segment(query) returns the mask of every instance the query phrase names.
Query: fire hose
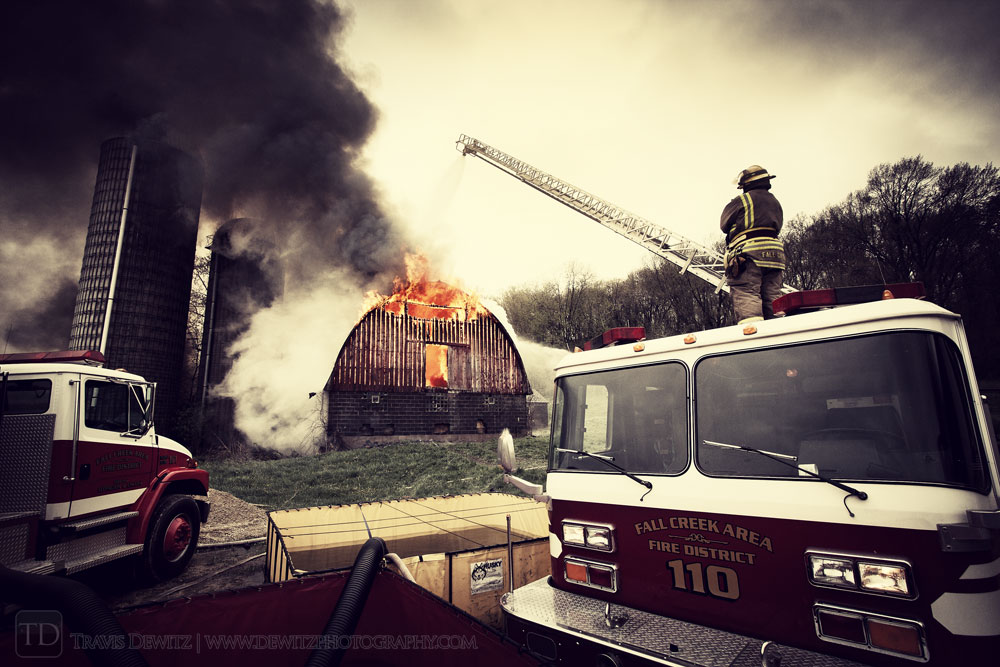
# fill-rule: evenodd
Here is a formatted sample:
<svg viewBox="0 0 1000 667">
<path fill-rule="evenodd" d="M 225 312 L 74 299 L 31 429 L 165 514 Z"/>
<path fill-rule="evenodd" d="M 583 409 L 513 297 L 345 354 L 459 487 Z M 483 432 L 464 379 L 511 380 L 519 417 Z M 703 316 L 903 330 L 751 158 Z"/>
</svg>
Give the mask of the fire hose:
<svg viewBox="0 0 1000 667">
<path fill-rule="evenodd" d="M 107 638 L 107 648 L 86 648 L 85 652 L 93 665 L 112 667 L 144 667 L 147 663 L 138 650 L 130 646 L 127 635 L 115 616 L 104 602 L 85 584 L 71 579 L 19 572 L 0 566 L 0 588 L 4 602 L 20 604 L 44 605 L 61 612 L 67 626 L 73 631 L 93 637 Z"/>
<path fill-rule="evenodd" d="M 326 667 L 339 665 L 350 643 L 343 641 L 354 633 L 376 576 L 380 569 L 388 548 L 383 539 L 371 536 L 361 548 L 355 561 L 352 570 L 323 633 L 324 641 L 320 643 L 320 647 L 314 650 L 307 663 L 307 667 Z"/>
</svg>

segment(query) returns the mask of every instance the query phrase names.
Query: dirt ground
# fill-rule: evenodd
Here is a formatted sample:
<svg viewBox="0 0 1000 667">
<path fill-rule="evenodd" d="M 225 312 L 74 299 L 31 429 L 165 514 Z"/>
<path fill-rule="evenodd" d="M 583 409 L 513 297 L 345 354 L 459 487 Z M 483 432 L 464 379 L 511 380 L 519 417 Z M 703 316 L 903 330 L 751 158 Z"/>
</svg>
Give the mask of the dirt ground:
<svg viewBox="0 0 1000 667">
<path fill-rule="evenodd" d="M 81 573 L 74 577 L 90 586 L 116 611 L 137 605 L 242 588 L 264 584 L 265 544 L 263 538 L 266 532 L 266 511 L 225 492 L 212 490 L 209 497 L 212 506 L 208 522 L 202 525 L 198 550 L 186 569 L 177 578 L 152 586 L 142 586 L 129 576 L 122 576 L 127 564 L 115 562 Z M 259 539 L 253 543 L 228 546 L 213 546 L 227 543 Z"/>
</svg>

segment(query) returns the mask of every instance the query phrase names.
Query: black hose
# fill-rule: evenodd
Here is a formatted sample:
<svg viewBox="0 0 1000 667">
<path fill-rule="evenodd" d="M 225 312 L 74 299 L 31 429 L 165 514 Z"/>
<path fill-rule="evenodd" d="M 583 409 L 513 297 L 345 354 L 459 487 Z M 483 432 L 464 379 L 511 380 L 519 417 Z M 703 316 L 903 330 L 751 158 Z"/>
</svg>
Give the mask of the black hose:
<svg viewBox="0 0 1000 667">
<path fill-rule="evenodd" d="M 307 663 L 307 667 L 330 667 L 339 665 L 351 643 L 350 639 L 356 628 L 373 583 L 387 550 L 384 540 L 372 536 L 361 548 L 355 561 L 351 572 L 317 647 L 312 653 Z"/>
<path fill-rule="evenodd" d="M 45 609 L 58 610 L 63 616 L 63 620 L 71 632 L 78 633 L 91 642 L 83 647 L 92 665 L 112 667 L 145 667 L 147 663 L 139 651 L 130 646 L 129 637 L 105 603 L 87 586 L 79 581 L 59 577 L 24 573 L 0 566 L 0 596 L 5 602 Z"/>
</svg>

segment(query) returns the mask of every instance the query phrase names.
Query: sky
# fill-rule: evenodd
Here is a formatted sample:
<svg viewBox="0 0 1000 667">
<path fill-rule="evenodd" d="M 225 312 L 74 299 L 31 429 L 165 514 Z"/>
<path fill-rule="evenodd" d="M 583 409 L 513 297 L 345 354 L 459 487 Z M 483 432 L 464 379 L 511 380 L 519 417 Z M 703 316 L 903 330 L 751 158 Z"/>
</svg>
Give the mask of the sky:
<svg viewBox="0 0 1000 667">
<path fill-rule="evenodd" d="M 945 3 L 853 0 L 615 1 L 525 2 L 353 0 L 339 59 L 379 111 L 377 126 L 362 153 L 362 166 L 381 189 L 386 207 L 416 230 L 421 249 L 439 256 L 441 269 L 484 294 L 498 296 L 509 287 L 560 279 L 571 262 L 601 278 L 620 278 L 652 257 L 647 251 L 474 157 L 462 157 L 453 147 L 461 132 L 671 230 L 708 245 L 717 240 L 720 210 L 737 192 L 732 180 L 742 168 L 759 163 L 778 177 L 772 184 L 788 218 L 817 213 L 863 186 L 872 167 L 919 154 L 938 165 L 995 162 L 1000 154 L 1000 50 L 993 35 L 1000 26 L 1000 7 L 986 0 Z"/>
<path fill-rule="evenodd" d="M 462 157 L 454 145 L 462 132 L 653 222 L 708 245 L 719 239 L 718 214 L 736 192 L 734 176 L 752 163 L 768 168 L 787 219 L 815 214 L 863 186 L 872 167 L 918 154 L 938 165 L 996 163 L 1000 154 L 1000 4 L 990 0 L 550 0 L 322 0 L 171 0 L 43 0 L 7 6 L 0 27 L 0 331 L 3 351 L 60 349 L 68 338 L 101 141 L 120 134 L 166 141 L 200 157 L 207 173 L 199 231 L 200 253 L 218 225 L 233 217 L 251 216 L 277 244 L 288 269 L 284 300 L 253 316 L 228 395 L 260 397 L 244 413 L 258 415 L 264 432 L 305 423 L 287 397 L 320 389 L 369 289 L 387 293 L 410 251 L 428 256 L 432 275 L 495 301 L 506 289 L 561 280 L 571 266 L 602 279 L 620 278 L 651 260 L 652 254 L 474 157 Z"/>
</svg>

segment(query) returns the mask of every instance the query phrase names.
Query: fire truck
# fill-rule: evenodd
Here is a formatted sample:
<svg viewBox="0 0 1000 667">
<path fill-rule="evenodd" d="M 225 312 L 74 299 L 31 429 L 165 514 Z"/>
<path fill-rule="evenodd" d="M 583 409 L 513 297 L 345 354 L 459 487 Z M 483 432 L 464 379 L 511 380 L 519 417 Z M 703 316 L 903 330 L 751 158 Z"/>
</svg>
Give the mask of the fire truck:
<svg viewBox="0 0 1000 667">
<path fill-rule="evenodd" d="M 960 316 L 923 300 L 921 284 L 796 291 L 788 287 L 774 304 L 775 319 L 646 341 L 642 328 L 613 329 L 557 365 L 547 474 L 544 487 L 516 478 L 512 440 L 500 439 L 499 456 L 508 481 L 549 507 L 551 575 L 504 595 L 502 604 L 508 636 L 551 664 L 582 665 L 762 666 L 939 665 L 994 664 L 1000 651 L 1000 456 L 985 397 L 980 394 Z M 463 134 L 457 149 L 486 161 L 724 291 L 723 258 L 718 254 Z"/>
<path fill-rule="evenodd" d="M 195 552 L 201 523 L 208 519 L 208 476 L 184 446 L 156 433 L 154 425 L 155 384 L 126 371 L 105 368 L 103 355 L 94 351 L 0 354 L 0 564 L 9 569 L 38 574 L 71 574 L 114 560 L 131 559 L 141 577 L 154 582 L 181 573 Z"/>
<path fill-rule="evenodd" d="M 592 350 L 570 355 L 558 366 L 546 489 L 512 478 L 519 486 L 549 504 L 552 576 L 508 593 L 503 602 L 508 635 L 537 654 L 558 664 L 775 665 L 826 665 L 985 664 L 1000 653 L 1000 507 L 997 445 L 984 399 L 980 397 L 960 317 L 928 302 L 898 297 L 645 342 L 641 330 L 613 330 L 591 343 Z M 857 289 L 783 295 L 775 307 L 784 310 L 862 300 Z"/>
</svg>

